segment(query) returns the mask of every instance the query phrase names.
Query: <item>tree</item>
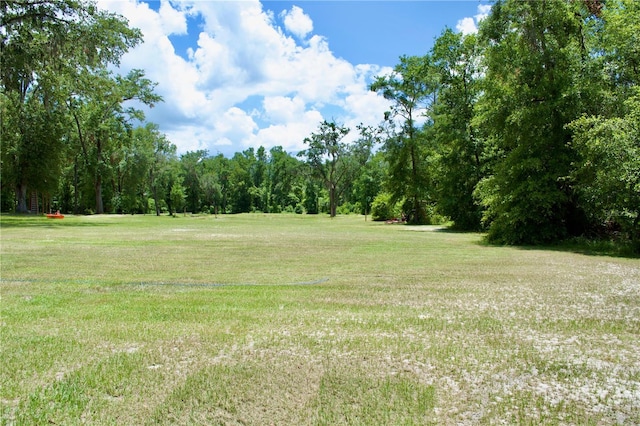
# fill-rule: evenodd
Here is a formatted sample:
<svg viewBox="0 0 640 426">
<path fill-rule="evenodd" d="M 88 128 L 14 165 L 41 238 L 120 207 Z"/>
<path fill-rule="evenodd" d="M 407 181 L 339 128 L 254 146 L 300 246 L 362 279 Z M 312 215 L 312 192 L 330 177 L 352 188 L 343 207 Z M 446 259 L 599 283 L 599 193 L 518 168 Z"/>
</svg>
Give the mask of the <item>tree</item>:
<svg viewBox="0 0 640 426">
<path fill-rule="evenodd" d="M 600 117 L 583 117 L 573 122 L 570 127 L 574 130 L 574 141 L 581 156 L 580 167 L 576 168 L 575 176 L 581 196 L 587 202 L 588 212 L 597 223 L 603 224 L 607 223 L 619 226 L 631 241 L 636 252 L 640 252 L 640 89 L 636 88 L 636 94 L 626 102 L 630 112 L 623 117 L 606 118 Z"/>
<path fill-rule="evenodd" d="M 366 215 L 370 210 L 371 202 L 381 189 L 383 181 L 385 177 L 385 163 L 381 153 L 373 154 L 373 150 L 375 146 L 380 144 L 383 131 L 382 127 L 365 126 L 361 124 L 357 126 L 359 133 L 359 137 L 354 143 L 351 148 L 350 162 L 351 174 L 346 180 L 343 192 L 343 202 L 351 203 L 354 210 Z"/>
<path fill-rule="evenodd" d="M 176 161 L 176 147 L 169 142 L 164 135 L 160 133 L 157 124 L 149 123 L 143 127 L 136 127 L 131 133 L 131 141 L 121 148 L 120 162 L 118 166 L 118 194 L 120 198 L 122 210 L 129 212 L 146 212 L 148 208 L 147 197 L 151 197 L 156 215 L 160 215 L 162 202 L 165 197 L 165 189 L 163 184 L 167 179 L 166 175 L 171 163 Z"/>
<path fill-rule="evenodd" d="M 39 85 L 25 93 L 23 98 L 15 92 L 9 92 L 0 96 L 3 119 L 1 132 L 2 136 L 1 153 L 3 194 L 11 193 L 3 189 L 7 183 L 12 184 L 17 199 L 16 212 L 21 213 L 28 213 L 27 198 L 28 188 L 50 194 L 57 188 L 64 148 L 65 122 L 64 107 L 59 100 L 56 92 L 48 87 L 50 83 L 41 78 Z"/>
<path fill-rule="evenodd" d="M 134 100 L 151 107 L 163 99 L 153 92 L 156 84 L 144 77 L 144 72 L 140 70 L 132 70 L 125 76 L 114 75 L 109 71 L 101 70 L 95 73 L 84 73 L 77 90 L 68 100 L 68 106 L 75 124 L 77 138 L 86 169 L 93 175 L 96 214 L 104 214 L 103 189 L 103 179 L 105 174 L 111 171 L 111 166 L 108 161 L 123 139 L 117 136 L 130 129 L 130 119 L 144 120 L 144 115 L 142 111 L 132 107 L 125 108 L 125 103 Z"/>
<path fill-rule="evenodd" d="M 185 199 L 186 207 L 190 212 L 195 213 L 200 212 L 203 193 L 201 183 L 201 178 L 204 173 L 204 161 L 207 156 L 207 150 L 200 150 L 196 151 L 190 151 L 180 156 L 182 183 L 185 189 Z"/>
<path fill-rule="evenodd" d="M 165 186 L 164 184 L 167 180 L 167 176 L 170 172 L 172 165 L 177 163 L 176 148 L 165 136 L 159 132 L 157 124 L 148 124 L 143 132 L 143 137 L 150 137 L 153 154 L 148 172 L 149 179 L 148 183 L 154 202 L 156 215 L 159 216 L 161 212 L 161 200 L 165 197 L 164 190 Z"/>
<path fill-rule="evenodd" d="M 353 198 L 360 204 L 360 213 L 366 215 L 370 213 L 373 200 L 383 190 L 383 184 L 387 178 L 386 172 L 389 164 L 385 161 L 383 152 L 377 152 L 366 162 L 357 175 L 353 184 Z"/>
<path fill-rule="evenodd" d="M 438 78 L 439 88 L 437 101 L 434 106 L 434 138 L 437 155 L 437 189 L 436 194 L 438 210 L 454 222 L 454 227 L 463 230 L 477 230 L 481 227 L 482 209 L 473 195 L 476 186 L 486 173 L 486 165 L 487 161 L 483 141 L 474 125 L 474 107 L 480 92 L 480 54 L 475 35 L 464 35 L 447 29 L 437 39 L 432 50 L 433 66 Z"/>
<path fill-rule="evenodd" d="M 426 204 L 429 198 L 429 188 L 431 181 L 428 164 L 429 154 L 425 132 L 421 132 L 416 123 L 417 118 L 425 115 L 425 110 L 434 100 L 437 86 L 431 68 L 431 57 L 403 56 L 391 75 L 376 78 L 369 89 L 381 93 L 385 98 L 394 102 L 391 111 L 385 113 L 385 119 L 389 121 L 399 117 L 402 121 L 400 131 L 393 134 L 387 139 L 384 148 L 390 168 L 388 180 L 389 190 L 395 201 L 405 198 L 410 202 L 410 218 L 413 223 L 427 223 Z"/>
<path fill-rule="evenodd" d="M 231 203 L 232 213 L 243 213 L 250 212 L 254 206 L 253 203 L 256 193 L 252 178 L 252 170 L 256 161 L 253 148 L 251 148 L 241 153 L 235 153 L 230 162 L 230 175 L 229 177 L 231 185 Z"/>
<path fill-rule="evenodd" d="M 254 198 L 252 202 L 256 210 L 264 212 L 269 212 L 269 203 L 268 178 L 268 154 L 266 150 L 262 145 L 257 150 L 255 156 L 256 161 L 254 163 L 251 171 L 252 189 L 252 193 Z"/>
<path fill-rule="evenodd" d="M 229 201 L 231 197 L 231 192 L 230 175 L 231 171 L 230 160 L 220 153 L 214 157 L 210 157 L 203 160 L 204 165 L 203 190 L 212 197 L 208 198 L 214 200 L 214 213 L 227 213 L 229 209 Z"/>
<path fill-rule="evenodd" d="M 575 75 L 582 62 L 580 20 L 576 3 L 562 0 L 526 1 L 505 0 L 494 3 L 490 16 L 482 22 L 480 33 L 484 46 L 486 77 L 478 107 L 478 119 L 491 150 L 499 154 L 490 176 L 486 178 L 478 185 L 476 192 L 486 210 L 484 218 L 489 224 L 489 240 L 501 243 L 517 244 L 550 242 L 568 236 L 578 209 L 569 176 L 576 152 L 570 146 L 571 135 L 566 127 L 577 115 L 580 109 L 581 99 L 575 85 Z"/>
<path fill-rule="evenodd" d="M 305 197 L 300 192 L 302 187 L 299 182 L 303 174 L 300 161 L 288 153 L 280 146 L 275 146 L 270 149 L 269 154 L 269 162 L 267 172 L 267 185 L 269 196 L 269 211 L 274 212 L 280 212 L 295 209 L 299 201 Z M 309 183 L 313 185 L 314 181 Z"/>
<path fill-rule="evenodd" d="M 305 156 L 312 169 L 323 181 L 329 193 L 330 211 L 330 216 L 335 217 L 337 213 L 337 198 L 338 186 L 345 175 L 346 169 L 341 166 L 347 154 L 347 145 L 341 140 L 351 131 L 346 127 L 339 125 L 334 122 L 323 121 L 319 126 L 318 133 L 312 133 L 310 137 L 305 138 L 304 142 L 309 148 L 300 152 L 299 156 Z"/>
<path fill-rule="evenodd" d="M 636 252 L 640 252 L 640 127 L 640 49 L 638 49 L 640 29 L 640 3 L 628 0 L 608 1 L 605 8 L 599 1 L 591 2 L 592 8 L 583 13 L 583 17 L 588 17 L 583 43 L 589 69 L 588 81 L 582 84 L 589 86 L 596 102 L 580 117 L 567 126 L 573 133 L 572 145 L 578 154 L 571 177 L 580 201 L 591 224 L 600 232 L 614 230 L 630 240 Z"/>
</svg>

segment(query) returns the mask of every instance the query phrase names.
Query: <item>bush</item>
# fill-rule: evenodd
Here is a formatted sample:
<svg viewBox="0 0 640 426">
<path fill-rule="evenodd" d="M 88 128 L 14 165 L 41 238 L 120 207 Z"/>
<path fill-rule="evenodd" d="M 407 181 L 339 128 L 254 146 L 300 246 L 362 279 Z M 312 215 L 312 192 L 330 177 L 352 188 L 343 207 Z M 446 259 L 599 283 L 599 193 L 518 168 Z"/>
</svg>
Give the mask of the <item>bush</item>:
<svg viewBox="0 0 640 426">
<path fill-rule="evenodd" d="M 400 208 L 398 203 L 392 202 L 392 195 L 388 193 L 384 192 L 377 195 L 373 201 L 371 207 L 371 216 L 374 221 L 383 221 L 400 217 L 401 213 Z"/>
<path fill-rule="evenodd" d="M 360 209 L 359 204 L 355 204 L 348 202 L 341 204 L 337 209 L 337 213 L 341 215 L 346 215 L 356 213 L 358 213 Z"/>
</svg>

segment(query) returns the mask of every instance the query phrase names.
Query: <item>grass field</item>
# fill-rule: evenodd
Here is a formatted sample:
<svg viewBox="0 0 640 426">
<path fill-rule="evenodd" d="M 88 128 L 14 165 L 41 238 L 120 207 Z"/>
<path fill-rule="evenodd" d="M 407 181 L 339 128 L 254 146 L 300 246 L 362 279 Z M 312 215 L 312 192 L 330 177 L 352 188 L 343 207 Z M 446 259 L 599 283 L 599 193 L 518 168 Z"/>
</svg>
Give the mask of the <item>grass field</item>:
<svg viewBox="0 0 640 426">
<path fill-rule="evenodd" d="M 452 233 L 438 227 L 416 227 L 368 222 L 357 216 L 327 217 L 255 214 L 213 217 L 95 216 L 49 220 L 38 217 L 1 216 L 1 424 L 100 424 L 351 425 L 580 424 L 640 424 L 640 260 L 580 254 L 567 251 L 488 246 L 481 243 L 481 234 Z"/>
</svg>

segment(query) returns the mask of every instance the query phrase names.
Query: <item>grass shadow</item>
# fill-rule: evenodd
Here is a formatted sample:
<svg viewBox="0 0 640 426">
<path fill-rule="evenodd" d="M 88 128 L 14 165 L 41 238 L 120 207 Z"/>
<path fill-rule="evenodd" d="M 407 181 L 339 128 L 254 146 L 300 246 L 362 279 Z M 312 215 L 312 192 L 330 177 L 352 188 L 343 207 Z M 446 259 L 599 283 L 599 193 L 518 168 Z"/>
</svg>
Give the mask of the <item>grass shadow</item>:
<svg viewBox="0 0 640 426">
<path fill-rule="evenodd" d="M 592 256 L 612 257 L 634 259 L 640 259 L 640 252 L 635 248 L 631 242 L 626 242 L 604 239 L 574 238 L 558 242 L 557 243 L 534 245 L 517 245 L 509 246 L 522 250 L 541 250 L 573 253 Z M 441 226 L 443 227 L 431 229 L 435 232 L 457 234 L 483 234 L 478 231 L 468 231 L 459 229 L 449 226 Z M 502 244 L 490 243 L 484 236 L 476 243 L 483 246 L 492 247 L 506 246 Z"/>
<path fill-rule="evenodd" d="M 607 240 L 593 240 L 581 239 L 579 240 L 571 240 L 563 241 L 553 244 L 522 246 L 515 246 L 519 249 L 524 250 L 544 250 L 562 252 L 567 252 L 591 256 L 612 257 L 632 259 L 640 259 L 640 253 L 635 251 L 631 243 L 620 242 Z"/>
</svg>

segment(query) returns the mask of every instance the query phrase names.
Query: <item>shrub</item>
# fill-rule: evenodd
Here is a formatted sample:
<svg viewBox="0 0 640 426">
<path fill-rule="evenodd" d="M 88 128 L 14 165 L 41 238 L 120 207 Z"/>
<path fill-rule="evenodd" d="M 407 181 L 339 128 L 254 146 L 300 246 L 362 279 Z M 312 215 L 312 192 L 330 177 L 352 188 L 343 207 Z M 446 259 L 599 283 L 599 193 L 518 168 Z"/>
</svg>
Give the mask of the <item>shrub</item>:
<svg viewBox="0 0 640 426">
<path fill-rule="evenodd" d="M 382 192 L 376 196 L 372 203 L 371 208 L 371 213 L 373 221 L 382 221 L 386 220 L 400 217 L 401 213 L 400 209 L 399 204 L 392 201 L 392 195 L 386 192 Z"/>
</svg>

